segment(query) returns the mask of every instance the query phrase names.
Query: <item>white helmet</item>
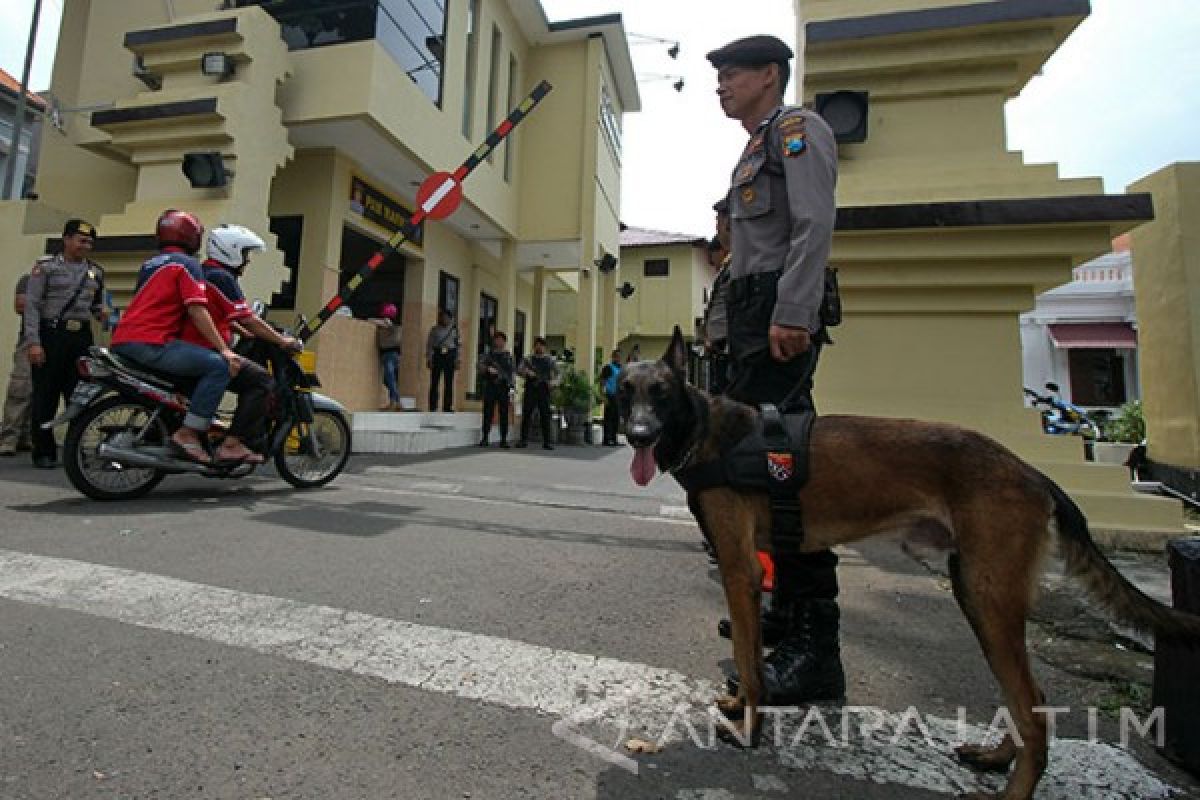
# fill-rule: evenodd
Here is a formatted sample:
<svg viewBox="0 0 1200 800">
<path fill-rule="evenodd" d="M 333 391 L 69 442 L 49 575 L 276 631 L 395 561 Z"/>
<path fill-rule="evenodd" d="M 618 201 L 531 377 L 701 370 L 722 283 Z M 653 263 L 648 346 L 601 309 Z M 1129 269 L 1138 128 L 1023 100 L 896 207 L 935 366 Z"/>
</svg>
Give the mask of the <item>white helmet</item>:
<svg viewBox="0 0 1200 800">
<path fill-rule="evenodd" d="M 209 259 L 216 261 L 240 275 L 248 261 L 250 252 L 266 250 L 266 246 L 263 240 L 251 230 L 240 225 L 222 224 L 209 231 L 206 253 Z"/>
</svg>

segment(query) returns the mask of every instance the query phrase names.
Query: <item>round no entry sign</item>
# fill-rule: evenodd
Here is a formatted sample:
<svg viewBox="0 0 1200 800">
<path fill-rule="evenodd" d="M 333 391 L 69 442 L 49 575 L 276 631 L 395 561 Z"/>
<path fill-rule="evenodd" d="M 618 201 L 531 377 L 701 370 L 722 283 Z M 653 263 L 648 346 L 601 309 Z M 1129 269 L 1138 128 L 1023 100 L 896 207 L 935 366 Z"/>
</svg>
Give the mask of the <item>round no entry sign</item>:
<svg viewBox="0 0 1200 800">
<path fill-rule="evenodd" d="M 447 217 L 457 209 L 462 199 L 462 185 L 448 172 L 438 172 L 429 176 L 421 185 L 417 192 L 416 199 L 418 207 L 431 219 L 442 219 Z"/>
</svg>

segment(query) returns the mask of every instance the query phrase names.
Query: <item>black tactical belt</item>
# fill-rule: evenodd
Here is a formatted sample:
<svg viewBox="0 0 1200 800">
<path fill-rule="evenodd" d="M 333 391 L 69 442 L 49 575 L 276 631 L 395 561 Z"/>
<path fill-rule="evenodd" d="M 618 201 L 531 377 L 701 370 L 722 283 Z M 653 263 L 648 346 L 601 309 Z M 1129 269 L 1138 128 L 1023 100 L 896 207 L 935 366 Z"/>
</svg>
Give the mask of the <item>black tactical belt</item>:
<svg viewBox="0 0 1200 800">
<path fill-rule="evenodd" d="M 782 273 L 781 271 L 772 271 L 743 276 L 732 279 L 729 284 L 729 298 L 736 303 L 761 294 L 768 291 L 773 291 L 779 280 Z"/>
</svg>

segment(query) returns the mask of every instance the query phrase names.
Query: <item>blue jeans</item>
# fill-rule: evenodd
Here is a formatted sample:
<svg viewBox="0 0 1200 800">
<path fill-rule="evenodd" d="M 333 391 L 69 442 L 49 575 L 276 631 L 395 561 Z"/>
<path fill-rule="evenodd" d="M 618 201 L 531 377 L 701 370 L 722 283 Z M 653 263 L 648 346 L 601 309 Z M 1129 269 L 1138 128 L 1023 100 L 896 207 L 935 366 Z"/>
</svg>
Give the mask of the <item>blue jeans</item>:
<svg viewBox="0 0 1200 800">
<path fill-rule="evenodd" d="M 190 398 L 189 409 L 184 421 L 186 427 L 199 431 L 207 431 L 215 415 L 223 394 L 231 379 L 228 363 L 220 354 L 210 349 L 180 340 L 175 340 L 163 345 L 129 342 L 116 345 L 111 349 L 119 355 L 128 358 L 152 370 L 171 375 L 198 379 Z"/>
<path fill-rule="evenodd" d="M 380 351 L 380 356 L 383 373 L 383 381 L 387 389 L 390 403 L 398 404 L 400 399 L 397 382 L 400 353 L 395 350 Z"/>
</svg>

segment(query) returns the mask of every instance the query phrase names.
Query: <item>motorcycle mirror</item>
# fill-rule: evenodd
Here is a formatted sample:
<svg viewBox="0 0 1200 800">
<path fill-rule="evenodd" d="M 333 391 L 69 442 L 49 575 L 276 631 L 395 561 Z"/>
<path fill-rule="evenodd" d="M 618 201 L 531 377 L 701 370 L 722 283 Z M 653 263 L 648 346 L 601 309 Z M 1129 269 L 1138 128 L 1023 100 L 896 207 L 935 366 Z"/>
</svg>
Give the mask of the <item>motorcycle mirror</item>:
<svg viewBox="0 0 1200 800">
<path fill-rule="evenodd" d="M 1047 389 L 1053 392 L 1059 392 L 1060 388 L 1058 384 L 1053 382 L 1048 382 L 1044 385 Z"/>
</svg>

